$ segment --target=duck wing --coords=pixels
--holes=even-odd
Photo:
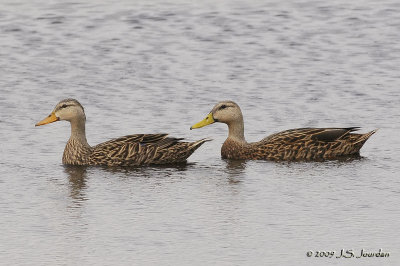
[[[157,150],[161,148],[167,147],[180,139],[168,138],[168,134],[136,134],[134,135],[129,135],[113,139],[99,144],[93,147],[93,151],[90,157],[90,163],[97,165],[111,165],[116,166],[139,165],[149,163],[154,159]]]
[[[179,162],[183,162],[199,147],[207,140],[202,140],[195,142],[181,142],[182,138],[168,137],[168,134],[137,134],[133,135],[129,135],[107,141],[93,147],[93,151],[90,157],[91,164],[98,165],[121,166],[133,166],[153,164],[161,164]]]
[[[310,141],[333,142],[338,140],[345,139],[349,136],[351,132],[357,131],[360,128],[356,127],[351,127],[349,128],[304,128],[292,129],[276,133],[269,136],[265,138],[260,142],[265,143],[275,143],[282,142],[290,144],[291,143]]]

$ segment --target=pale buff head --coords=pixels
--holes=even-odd
[[[71,122],[75,120],[81,120],[85,121],[86,119],[84,109],[80,103],[77,100],[73,99],[65,99],[61,101],[56,105],[56,106],[49,116],[44,119],[36,124],[36,126],[39,126],[47,124],[58,121],[65,120]]]
[[[200,128],[206,126],[215,122],[219,122],[228,124],[229,125],[233,123],[243,123],[243,118],[242,113],[240,108],[235,102],[231,101],[221,101],[215,105],[211,111],[207,116],[207,117],[198,123],[192,126],[191,129]]]

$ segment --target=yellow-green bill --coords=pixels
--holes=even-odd
[[[211,112],[207,115],[207,117],[201,121],[197,123],[190,127],[192,128],[189,129],[193,129],[200,128],[206,126],[215,122],[215,121]]]

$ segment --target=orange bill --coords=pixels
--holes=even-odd
[[[47,124],[58,121],[59,119],[55,114],[53,111],[50,115],[41,121],[35,124],[35,126],[39,126]]]

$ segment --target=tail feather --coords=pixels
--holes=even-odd
[[[358,140],[353,143],[354,144],[359,144],[363,145],[370,137],[372,135],[377,132],[378,129],[374,129],[376,130],[373,130],[365,134],[361,135],[361,136]]]
[[[212,139],[203,139],[193,142],[182,142],[178,141],[173,145],[160,154],[157,160],[156,164],[177,163],[185,162],[190,155],[196,150],[204,143],[211,140]]]
[[[204,143],[210,141],[211,141],[213,140],[209,138],[205,138],[200,140],[199,140],[193,143],[192,143],[195,148],[196,146],[196,149],[202,145]]]
[[[182,159],[186,160],[188,157],[192,155],[194,151],[198,149],[201,145],[208,141],[210,141],[213,139],[205,138],[188,144],[190,145],[186,151],[182,152]]]

